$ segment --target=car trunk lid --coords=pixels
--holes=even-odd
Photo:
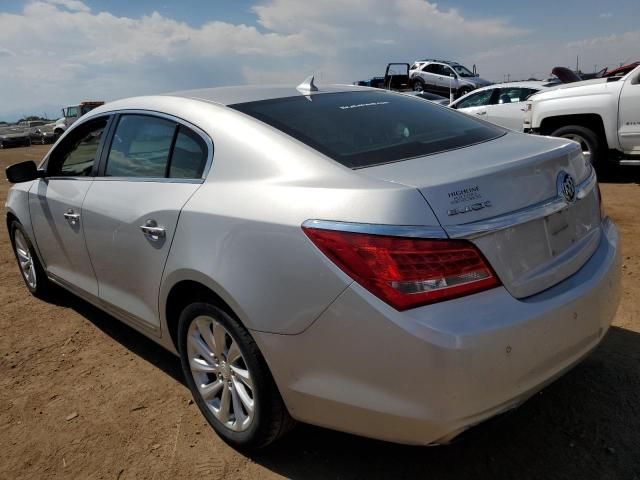
[[[517,298],[530,296],[554,285],[574,273],[586,262],[598,245],[600,220],[599,200],[592,168],[584,159],[577,144],[561,139],[547,139],[514,133],[509,133],[497,139],[467,148],[359,170],[362,174],[418,188],[449,236],[453,238],[466,238],[474,242],[487,258],[507,289]],[[563,187],[569,188],[571,178],[576,189],[576,198],[568,201],[562,195]]]

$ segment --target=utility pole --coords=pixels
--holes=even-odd
[[[580,72],[579,71],[579,57],[577,54],[576,59],[576,73]]]
[[[510,82],[510,73],[508,73],[507,76],[507,82]]]

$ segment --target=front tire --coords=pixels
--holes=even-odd
[[[17,221],[13,221],[10,227],[10,236],[15,256],[23,279],[29,291],[35,296],[41,298],[46,298],[53,287],[46,274],[22,225]]]
[[[462,88],[458,90],[457,94],[457,98],[461,98],[462,96],[466,95],[472,91],[472,89],[468,88]]]
[[[183,372],[188,386],[199,409],[219,436],[233,447],[245,450],[253,450],[265,447],[287,432],[294,423],[288,413],[266,363],[253,339],[239,321],[214,304],[206,302],[195,302],[184,308],[179,320],[178,345]]]
[[[596,133],[589,128],[577,125],[569,125],[558,129],[551,133],[551,136],[570,139],[579,143],[581,147],[584,157],[594,166],[598,165],[602,157],[604,157],[602,149],[602,143]]]

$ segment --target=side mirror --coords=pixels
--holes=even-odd
[[[27,161],[19,163],[7,167],[6,172],[7,180],[11,183],[19,183],[34,180],[43,177],[43,172],[38,170],[36,164],[32,161]]]
[[[475,73],[474,76],[475,77],[479,77],[479,73]]]

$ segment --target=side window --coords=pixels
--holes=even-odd
[[[437,74],[439,73],[439,66],[440,65],[431,63],[432,64],[427,64],[422,70],[428,73]]]
[[[73,129],[52,152],[49,157],[47,169],[47,176],[91,176],[93,172],[93,167],[96,161],[99,146],[109,118],[102,118],[89,121]]]
[[[121,115],[111,145],[105,172],[105,176],[150,178],[166,178],[170,152],[177,126],[175,122],[151,116],[141,115]]]
[[[454,78],[454,79],[458,77],[457,76],[451,67],[447,66],[443,66],[443,74],[446,76],[450,76]]]
[[[433,73],[437,74],[438,75],[446,75],[445,68],[446,68],[444,65],[440,64],[432,64],[434,65],[434,69]]]
[[[456,104],[456,109],[489,105],[492,95],[495,89],[487,89],[473,94],[468,96],[467,98]]]
[[[528,88],[514,87],[509,88],[501,88],[498,103],[502,104],[505,103],[512,103],[521,102],[525,100],[530,95],[537,92],[537,90]]]
[[[69,107],[67,110],[67,116],[70,117],[77,117],[79,113],[78,111],[78,107]]]
[[[201,178],[207,159],[207,146],[201,137],[184,126],[180,126],[173,151],[171,156],[169,174],[169,178]]]

